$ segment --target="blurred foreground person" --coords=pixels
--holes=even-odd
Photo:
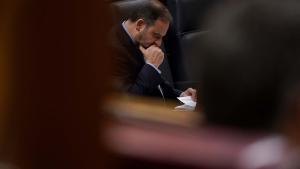
[[[1,83],[8,92],[8,100],[5,104],[6,108],[0,109],[6,112],[5,129],[1,151],[1,160],[8,168],[27,169],[59,169],[110,168],[107,164],[107,157],[99,140],[100,126],[104,116],[102,106],[109,91],[110,76],[104,73],[110,71],[109,49],[102,40],[103,34],[110,30],[109,23],[104,25],[98,24],[100,20],[104,20],[110,16],[107,12],[107,8],[102,1],[95,0],[79,1],[63,1],[40,0],[15,1],[8,0],[1,3],[5,7],[0,11],[1,31],[1,37],[5,37],[5,42],[0,41],[6,46],[0,49],[0,53],[7,68],[4,73],[7,78],[1,76]],[[1,169],[6,167],[0,164]],[[9,86],[5,85],[9,82]]]
[[[163,61],[165,56],[161,48],[163,38],[166,34],[169,27],[170,22],[172,22],[172,17],[167,8],[162,3],[157,0],[136,0],[136,6],[125,19],[113,30],[112,43],[113,48],[116,53],[114,60],[115,65],[114,77],[120,89],[134,95],[162,97],[164,99],[171,98],[175,99],[180,96],[191,96],[194,101],[196,101],[196,90],[191,88],[190,88],[183,92],[172,87],[161,75],[159,68]]]
[[[202,48],[200,65],[201,71],[201,91],[199,91],[199,98],[202,102],[207,122],[214,125],[227,126],[235,128],[241,128],[247,131],[261,131],[274,134],[261,140],[245,149],[244,153],[241,157],[241,168],[300,168],[299,152],[300,136],[299,132],[300,122],[299,100],[300,92],[300,31],[300,2],[295,0],[282,1],[280,0],[265,1],[257,0],[258,1],[235,2],[214,13],[210,17],[207,25],[210,31],[200,44]]]

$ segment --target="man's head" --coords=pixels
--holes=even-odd
[[[131,23],[132,27],[131,32],[131,34],[134,40],[139,44],[146,48],[147,48],[152,45],[160,46],[162,42],[162,38],[166,35],[169,25],[172,21],[172,17],[167,8],[160,2],[156,0],[138,0],[140,1],[137,6],[134,10],[132,10],[127,19],[127,21]]]
[[[211,16],[208,26],[210,30],[207,36],[202,38],[202,42],[199,46],[203,47],[202,52],[198,57],[203,59],[199,62],[201,70],[201,85],[199,94],[199,98],[203,101],[204,109],[208,120],[212,123],[229,125],[237,127],[264,129],[270,129],[287,115],[287,113],[281,114],[287,108],[285,105],[286,99],[292,96],[286,96],[298,90],[300,86],[299,70],[300,64],[300,35],[299,31],[300,27],[300,2],[295,0],[289,0],[285,1],[277,0],[253,1],[255,0],[232,4]]]

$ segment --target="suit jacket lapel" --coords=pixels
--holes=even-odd
[[[133,53],[133,54],[132,58],[133,56],[137,62],[138,61],[140,64],[144,64],[145,63],[143,54],[141,52],[138,45],[134,43],[130,37],[124,29],[121,23],[119,26],[119,31],[120,29],[119,34],[120,38],[124,40],[123,42],[125,47],[131,52],[129,53]]]

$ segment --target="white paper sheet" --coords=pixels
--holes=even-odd
[[[177,110],[185,110],[192,111],[194,110],[196,106],[196,102],[193,101],[191,97],[192,96],[187,96],[183,97],[178,97],[176,98],[184,104],[176,107],[174,108]]]

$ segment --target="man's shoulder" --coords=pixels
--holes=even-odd
[[[121,24],[117,25],[116,25],[111,29],[110,34],[110,43],[111,47],[116,51],[113,52],[120,52],[122,53],[127,52],[125,53],[129,52],[130,49],[134,47],[133,46],[130,42],[130,40],[121,26]]]

